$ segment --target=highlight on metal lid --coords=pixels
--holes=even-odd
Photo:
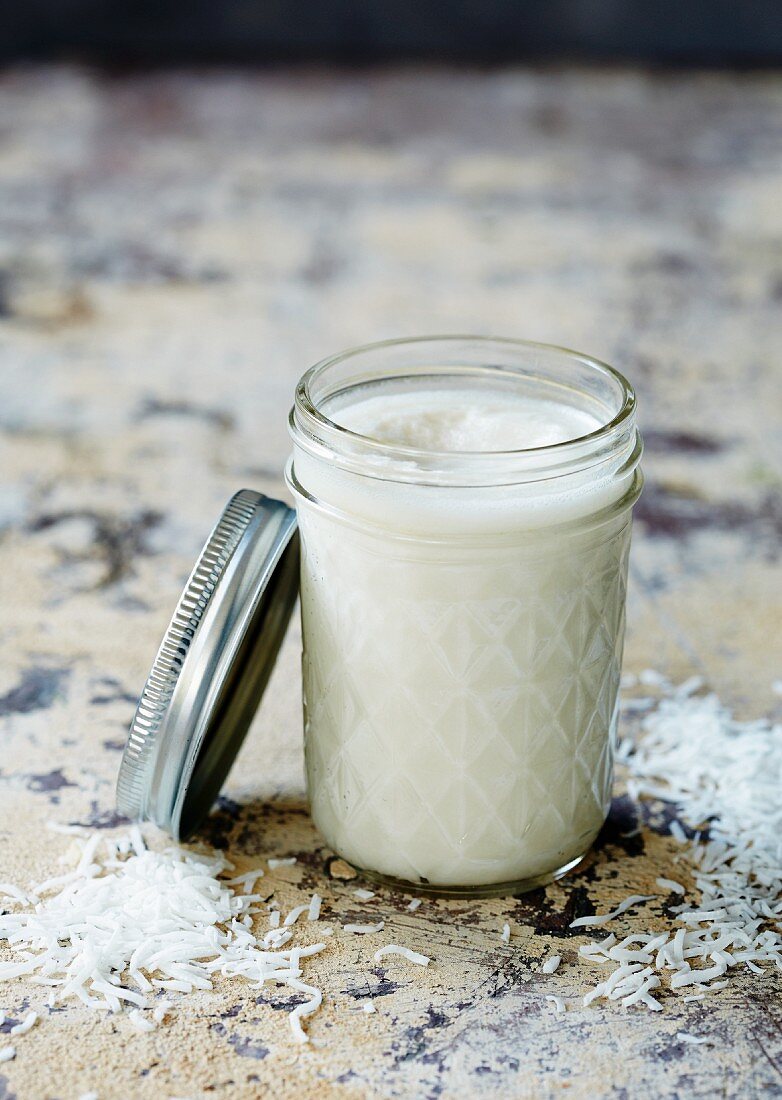
[[[295,512],[282,502],[245,488],[231,498],[211,533],[186,584],[143,689],[129,733],[118,776],[117,809],[131,819],[153,821],[178,840],[190,835],[208,812],[225,779],[260,702],[280,648],[298,592],[299,544]]]

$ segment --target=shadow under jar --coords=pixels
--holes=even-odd
[[[303,375],[290,418],[293,452],[286,476],[296,499],[302,551],[301,590],[306,767],[312,816],[329,847],[373,878],[420,892],[460,895],[508,894],[546,883],[573,869],[587,853],[606,817],[610,803],[632,509],[642,485],[634,393],[622,375],[595,359],[559,348],[511,340],[475,338],[433,338],[369,345],[326,360]]]

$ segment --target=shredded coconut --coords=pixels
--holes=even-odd
[[[133,1026],[139,1031],[148,1032],[155,1030],[156,1024],[153,1020],[143,1016],[139,1008],[129,1012],[129,1019]]]
[[[30,1011],[20,1023],[12,1027],[9,1032],[10,1035],[21,1035],[29,1032],[39,1019],[38,1014],[34,1011]]]
[[[244,894],[251,894],[258,879],[264,876],[264,872],[260,867],[239,876],[226,880],[226,884],[233,887],[242,885]]]
[[[664,688],[668,683],[665,677],[657,671],[652,669],[646,669],[641,672],[638,678],[639,682],[645,686]]]
[[[0,1049],[0,1063],[11,1061],[16,1057],[16,1049],[12,1046],[8,1046]]]
[[[320,916],[322,900],[321,896],[314,892],[308,907],[308,919],[311,923],[319,920]]]
[[[287,984],[292,988],[305,993],[309,995],[310,999],[294,1008],[289,1017],[292,1030],[296,1040],[303,1043],[308,1042],[308,1037],[302,1026],[301,1019],[315,1012],[322,1002],[322,994],[320,990],[314,987],[306,985],[295,978],[289,978]]]
[[[378,964],[385,955],[398,955],[417,965],[428,966],[430,961],[429,957],[398,945],[390,944],[376,951],[374,955],[374,961]]]
[[[698,1036],[687,1032],[681,1031],[676,1034],[677,1040],[690,1044],[702,1044],[711,1043],[712,1041],[708,1036]]]
[[[39,885],[34,892],[50,895],[32,906],[30,893],[13,888],[16,899],[20,893],[29,899],[24,910],[0,914],[0,941],[6,941],[13,958],[0,962],[0,981],[22,976],[50,988],[48,1006],[73,998],[93,1009],[128,1012],[130,1022],[141,1031],[151,1031],[161,1020],[169,1003],[155,1004],[155,989],[183,993],[212,989],[212,976],[242,977],[261,986],[269,981],[309,993],[310,999],[291,1013],[291,1025],[298,1040],[307,1039],[300,1021],[320,1004],[320,993],[300,982],[302,960],[325,950],[325,943],[283,948],[294,935],[292,927],[271,929],[260,943],[245,922],[259,895],[235,892],[221,875],[234,867],[221,853],[204,855],[173,847],[160,852],[146,850],[139,828],[134,826],[126,837],[102,843],[109,855],[99,856],[100,834],[83,840],[76,871]],[[12,1030],[19,1035],[34,1025],[38,1014],[32,1011]],[[312,902],[291,911],[285,922],[292,925],[301,913],[311,911]],[[246,889],[259,876],[256,870],[233,881]]]
[[[309,912],[310,905],[307,903],[296,907],[290,911],[283,921],[283,926],[287,928],[296,923],[299,917],[306,912]]]
[[[505,923],[502,929],[501,938],[505,943],[509,943],[511,931],[509,923]]]
[[[584,997],[585,1004],[601,997],[658,1009],[661,1005],[651,994],[664,977],[671,992],[685,991],[684,1001],[699,1000],[728,984],[729,975],[739,964],[760,976],[773,967],[782,972],[782,801],[782,726],[764,719],[738,722],[714,694],[698,694],[702,681],[694,677],[675,689],[661,676],[654,685],[661,687],[665,695],[642,720],[640,741],[620,754],[627,764],[638,795],[675,803],[680,819],[670,821],[670,833],[683,847],[679,859],[686,859],[693,874],[695,905],[684,901],[672,908],[676,925],[667,931],[634,934],[617,943],[615,937],[580,947],[579,955],[588,961],[614,967],[610,974]],[[660,878],[658,886],[682,895],[685,888],[673,879]],[[684,1042],[710,1042],[708,1038],[678,1034]],[[584,917],[573,926],[596,923]],[[685,824],[694,837],[688,840]]]
[[[269,858],[267,861],[269,869],[273,869],[284,866],[290,866],[296,864],[298,858],[294,857],[288,857],[284,858]]]
[[[562,958],[558,955],[554,955],[547,959],[543,964],[541,968],[542,973],[549,975],[554,973],[558,968]]]
[[[9,883],[0,883],[0,894],[16,902],[26,905],[33,904],[39,900],[33,895],[27,893]]]
[[[376,924],[347,924],[343,925],[343,930],[349,932],[359,934],[369,934],[382,931],[384,927],[384,921],[381,921]]]
[[[574,928],[594,926],[602,926],[625,912],[632,907],[639,904],[653,899],[654,896],[631,895],[627,898],[611,911],[605,914],[584,916],[576,919],[570,923],[570,927]]]
[[[681,894],[685,894],[685,887],[677,881],[662,877],[656,879],[656,884],[662,888],[675,893]]]
[[[413,898],[406,907],[411,912],[416,910],[420,907],[422,903],[422,899],[418,898]]]
[[[360,899],[364,900],[368,900],[373,898],[376,896],[374,892],[366,889],[358,888],[353,891],[354,895]]]
[[[566,1005],[564,1000],[559,996],[551,994],[546,995],[546,1000],[553,1003],[555,1012],[560,1013],[566,1012]]]
[[[375,1005],[370,1001],[363,1004],[363,1012],[369,1014],[375,1013],[376,1011]]]

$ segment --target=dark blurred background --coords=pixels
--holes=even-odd
[[[564,60],[737,67],[774,66],[782,59],[782,5],[776,0],[517,0],[387,0],[383,3],[339,0],[308,4],[291,0],[215,0],[211,3],[194,3],[190,0],[138,0],[124,3],[101,0],[32,0],[19,4],[5,1],[0,37],[0,61],[70,59],[112,64],[228,63],[303,60],[354,62],[402,59],[436,59],[487,62]]]

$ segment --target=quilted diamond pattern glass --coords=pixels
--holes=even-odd
[[[558,551],[552,554],[550,538],[526,540],[524,546],[465,550],[443,547],[416,552],[401,544],[390,554],[388,542],[370,534],[342,539],[338,521],[302,511],[305,741],[308,781],[314,820],[330,846],[354,864],[397,879],[449,887],[528,881],[565,867],[585,854],[601,827],[609,806],[624,618],[629,523],[627,515],[591,534],[565,533]],[[352,594],[337,582],[347,570],[362,581]]]

